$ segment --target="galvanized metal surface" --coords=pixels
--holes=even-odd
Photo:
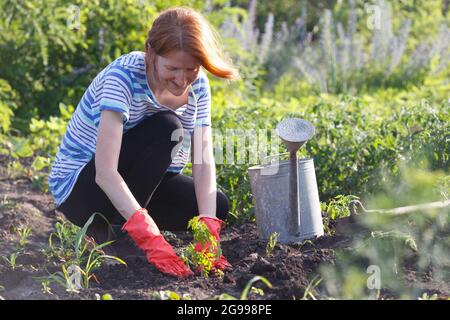
[[[301,223],[299,196],[298,193],[299,188],[298,183],[298,170],[297,151],[311,138],[315,131],[314,126],[309,122],[305,120],[297,118],[286,118],[277,125],[276,131],[290,153],[289,170],[289,204],[290,212],[289,210],[290,232],[292,236],[299,236],[300,232],[299,227]]]
[[[300,205],[299,220],[302,222],[296,226],[290,226],[294,223],[291,219],[289,200],[289,175],[290,170],[289,161],[282,161],[274,163],[250,167],[248,171],[249,174],[251,187],[254,199],[258,236],[263,239],[268,239],[273,232],[279,233],[278,241],[281,243],[293,243],[323,235],[323,225],[313,159],[311,158],[305,158],[303,159],[298,159],[298,201]],[[297,235],[292,233],[297,227],[299,231]]]
[[[315,129],[313,125],[308,121],[302,119],[294,118],[286,118],[277,125],[276,131],[278,135],[282,140],[290,142],[303,142],[308,140],[315,134]]]
[[[289,165],[289,206],[290,210],[289,214],[290,226],[291,235],[298,236],[300,231],[299,228],[301,221],[300,213],[299,192],[298,179],[298,160],[295,152],[291,152],[290,156]]]

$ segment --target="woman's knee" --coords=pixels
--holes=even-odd
[[[180,142],[183,136],[183,127],[181,122],[179,118],[173,113],[169,111],[163,111],[155,114],[143,121],[142,124],[144,126],[146,131],[155,131],[161,136],[166,136],[172,141],[176,142]]]
[[[229,200],[227,196],[222,192],[218,190],[217,193],[216,215],[219,219],[224,220],[224,221],[228,219],[229,213]]]

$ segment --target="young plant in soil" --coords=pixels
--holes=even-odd
[[[20,250],[16,251],[12,252],[9,257],[3,256],[1,257],[10,267],[12,271],[14,271],[17,265],[16,263],[17,259],[21,252]]]
[[[359,197],[352,195],[338,195],[332,199],[327,203],[321,202],[321,211],[325,213],[323,220],[324,230],[325,234],[330,235],[334,235],[335,231],[333,224],[338,220],[342,218],[348,217],[350,215],[349,206],[350,201],[355,200],[359,200]]]
[[[17,263],[17,259],[25,250],[25,248],[28,243],[28,239],[31,234],[31,228],[29,227],[21,228],[21,227],[16,229],[16,231],[19,237],[19,240],[15,247],[13,251],[9,256],[10,257],[4,256],[1,257],[10,267],[13,272],[17,266],[18,267]]]
[[[69,222],[65,221],[58,221],[55,225],[56,231],[51,234],[48,240],[48,248],[44,253],[49,257],[55,257],[61,261],[65,262],[71,259],[75,254],[74,247],[75,241],[79,228]]]
[[[255,276],[247,283],[242,293],[241,294],[240,300],[247,300],[248,293],[253,287],[254,289],[253,284],[258,281],[262,281],[267,287],[272,288],[272,285],[265,277],[261,276]]]
[[[317,300],[317,298],[315,294],[316,288],[322,281],[323,279],[318,275],[314,277],[308,285],[304,292],[304,294],[301,300],[309,300],[307,299]]]
[[[29,242],[28,239],[31,234],[32,229],[30,227],[26,227],[24,228],[19,228],[17,232],[20,238],[19,241],[19,247],[24,248],[28,243]]]
[[[262,296],[264,295],[264,291],[261,289],[254,287],[253,284],[259,281],[262,281],[268,288],[272,288],[272,285],[269,280],[262,276],[254,276],[253,278],[248,281],[241,294],[239,299],[242,300],[247,300],[249,292],[251,293],[255,293]],[[232,295],[230,295],[225,293],[220,295],[213,297],[214,300],[238,300],[238,298]]]
[[[199,217],[193,217],[188,224],[188,229],[191,229],[193,233],[193,242],[189,244],[182,254],[182,258],[191,269],[201,273],[204,277],[208,277],[211,272],[214,272],[220,276],[224,273],[221,270],[213,269],[213,262],[220,257],[221,253],[220,244],[209,231],[205,224],[199,221]],[[200,242],[204,247],[207,243],[211,244],[208,250],[204,250],[201,252],[196,251],[195,246]]]
[[[62,271],[57,272],[45,277],[37,278],[42,281],[46,281],[55,282],[65,287],[67,291],[78,293],[81,288],[89,289],[89,280],[95,276],[93,272],[106,260],[115,260],[122,264],[127,265],[124,261],[117,257],[103,254],[105,253],[101,250],[115,241],[110,241],[100,244],[96,244],[93,240],[86,237],[87,230],[92,223],[96,215],[100,216],[103,219],[109,224],[106,218],[101,214],[96,211],[88,220],[85,224],[75,235],[63,224],[57,224],[57,232],[51,235],[49,239],[49,244],[52,251],[67,253],[67,247],[72,247],[71,256],[61,267]],[[59,246],[54,245],[52,239],[53,235],[60,240]],[[60,260],[65,261],[65,256]],[[81,277],[83,281],[81,285]]]
[[[0,202],[0,209],[15,209],[19,208],[19,203],[16,202],[8,199],[7,195],[4,195],[3,199]]]
[[[269,236],[269,240],[266,246],[266,257],[269,257],[273,251],[277,243],[278,239],[279,233],[275,232]]]
[[[188,293],[180,295],[176,292],[169,290],[160,290],[152,293],[151,298],[157,300],[192,300]]]

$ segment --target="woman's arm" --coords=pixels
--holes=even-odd
[[[216,185],[216,172],[212,142],[212,131],[210,126],[200,126],[195,128],[192,137],[192,171],[196,195],[200,216],[216,217],[217,186]]]
[[[117,112],[104,109],[101,113],[98,134],[97,138],[95,160],[96,174],[95,181],[108,197],[114,206],[123,217],[127,220],[141,207],[134,197],[118,171],[118,163],[122,140],[123,130],[122,115]]]

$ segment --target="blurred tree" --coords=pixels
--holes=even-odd
[[[27,133],[29,120],[37,116],[47,118],[58,113],[58,106],[60,102],[70,105],[76,105],[89,84],[100,70],[120,55],[135,50],[143,50],[147,32],[158,11],[174,5],[187,5],[200,9],[203,2],[198,0],[186,1],[172,0],[156,1],[134,0],[78,0],[74,1],[62,0],[0,0],[0,77],[6,80],[18,93],[19,102],[13,121],[13,127]]]
[[[329,8],[331,11],[339,0],[282,0],[278,1],[258,1],[257,6],[257,10],[256,25],[260,31],[263,31],[269,14],[272,13],[275,17],[275,30],[280,30],[284,21],[289,25],[293,25],[301,15],[303,7],[306,5],[307,13],[306,25],[308,26],[308,30],[312,30],[322,15],[324,10]],[[250,3],[250,0],[231,0],[232,5],[247,9]]]
[[[450,0],[442,0],[442,15],[445,16],[447,15],[450,5]]]

